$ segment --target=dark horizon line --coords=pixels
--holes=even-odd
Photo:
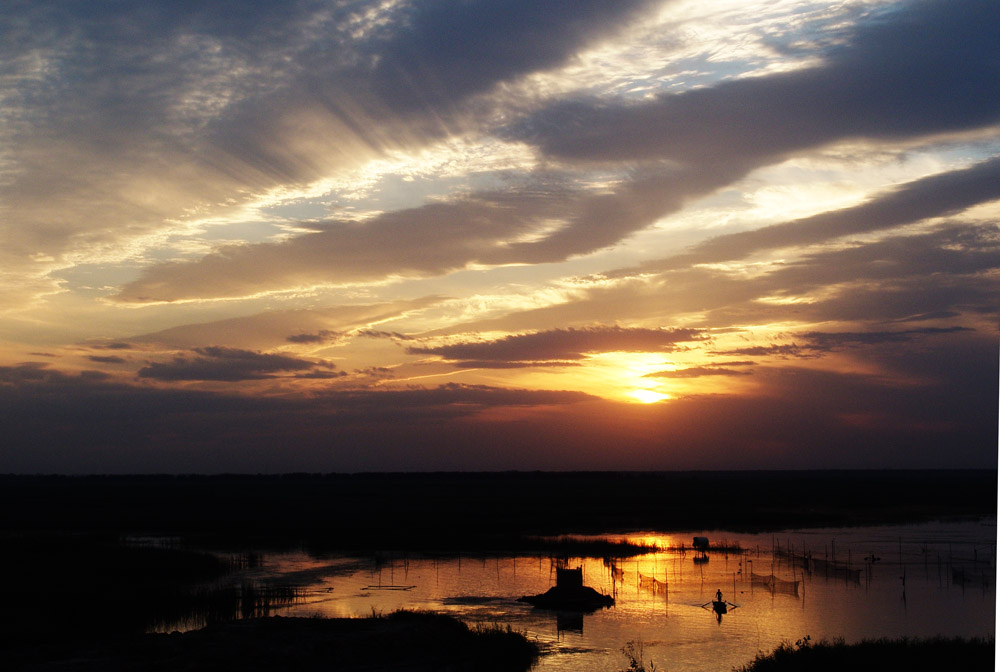
[[[551,475],[556,476],[579,475],[673,475],[696,474],[727,475],[813,474],[906,473],[1000,473],[997,466],[990,467],[859,467],[813,468],[706,469],[663,469],[645,470],[629,469],[621,470],[593,469],[542,470],[538,469],[470,470],[421,470],[341,471],[316,472],[306,471],[272,472],[179,472],[77,473],[40,472],[28,473],[8,472],[0,473],[0,478],[104,479],[127,478],[317,478],[358,476],[470,476],[531,475]]]

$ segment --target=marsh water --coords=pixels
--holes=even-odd
[[[265,554],[261,565],[246,572],[252,580],[298,586],[299,598],[294,604],[272,611],[280,615],[342,617],[377,615],[404,608],[449,613],[469,623],[510,625],[540,643],[544,652],[535,670],[620,670],[629,667],[622,650],[630,641],[658,670],[729,670],[784,642],[841,638],[849,642],[867,638],[910,636],[994,636],[996,612],[996,520],[975,522],[805,530],[760,534],[707,531],[678,534],[656,532],[609,535],[654,546],[655,551],[628,558],[590,558],[523,555],[505,557],[386,555],[364,559],[293,552]],[[585,613],[542,610],[518,601],[520,597],[544,592],[556,583],[556,567],[581,567],[584,584],[616,598],[614,606]],[[711,609],[718,590],[722,592],[728,611],[721,616]],[[710,538],[706,554],[691,549],[694,535]],[[172,624],[169,629],[198,624]]]

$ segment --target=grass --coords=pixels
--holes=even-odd
[[[967,672],[990,671],[994,669],[995,642],[991,639],[936,638],[914,639],[909,638],[865,640],[855,644],[847,644],[842,640],[813,643],[808,636],[792,644],[784,643],[769,654],[759,653],[754,660],[738,668],[733,668],[735,672],[842,672],[847,669],[856,672],[895,670],[911,672],[938,672],[959,668]]]

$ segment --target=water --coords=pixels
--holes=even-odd
[[[740,665],[784,642],[841,638],[849,642],[865,638],[909,636],[992,636],[995,630],[996,522],[983,523],[934,523],[915,526],[806,530],[754,535],[714,531],[702,532],[715,545],[740,545],[742,552],[713,551],[703,556],[690,550],[693,534],[656,533],[618,535],[658,546],[659,551],[621,560],[586,558],[553,559],[546,556],[437,558],[386,556],[377,561],[346,558],[319,558],[303,553],[270,554],[253,574],[259,579],[291,581],[303,587],[304,600],[278,612],[284,615],[341,617],[366,616],[404,608],[449,613],[469,622],[509,624],[540,643],[545,651],[535,670],[621,670],[629,665],[621,650],[629,641],[641,644],[644,660],[670,670],[718,670]],[[555,567],[560,564],[583,569],[584,584],[615,597],[615,606],[584,614],[551,612],[517,602],[518,597],[544,592],[555,583]],[[707,605],[719,589],[733,606],[720,618]],[[813,560],[811,572],[795,559],[809,552]]]

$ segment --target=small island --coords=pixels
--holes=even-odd
[[[518,601],[527,603],[539,608],[555,610],[582,611],[591,611],[601,608],[612,606],[615,601],[612,597],[601,593],[590,587],[582,585],[582,568],[559,568],[557,572],[557,584],[544,593],[532,596],[521,597]]]

